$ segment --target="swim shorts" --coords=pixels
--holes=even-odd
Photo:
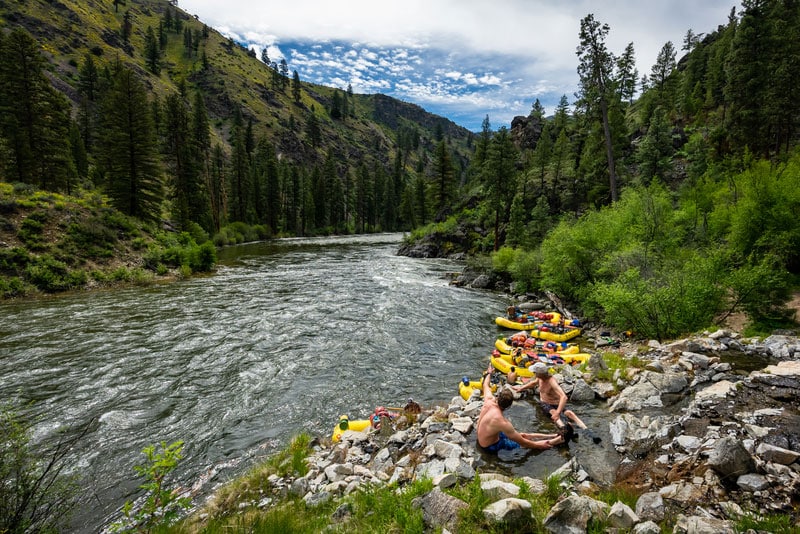
[[[508,438],[503,432],[499,432],[499,440],[495,443],[487,447],[480,447],[484,450],[488,452],[497,452],[500,450],[512,450],[520,447],[520,444]]]

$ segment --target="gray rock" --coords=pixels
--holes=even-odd
[[[737,478],[737,484],[742,490],[752,492],[764,490],[768,488],[770,484],[767,479],[763,475],[752,473],[748,473]]]
[[[496,501],[508,498],[518,498],[520,490],[519,486],[509,482],[505,482],[498,480],[489,480],[481,482],[481,489],[484,495],[492,501]]]
[[[760,443],[756,450],[756,454],[760,457],[769,462],[773,462],[785,465],[789,465],[800,459],[800,453],[765,443]]]
[[[437,438],[433,445],[436,456],[444,459],[451,458],[458,458],[463,455],[463,451],[461,447],[452,443]]]
[[[642,520],[650,520],[656,522],[660,522],[664,519],[665,513],[665,507],[663,499],[659,492],[649,492],[641,495],[636,502],[635,513]]]
[[[735,530],[732,522],[715,518],[694,516],[688,517],[680,514],[673,529],[673,534],[734,534]]]
[[[755,467],[754,460],[740,441],[730,436],[726,436],[716,442],[708,457],[708,465],[718,473],[723,480],[732,477],[736,477],[753,471]]]
[[[639,518],[630,507],[620,501],[616,501],[611,507],[608,513],[607,519],[610,526],[616,528],[629,529],[641,520]]]
[[[547,531],[559,534],[585,534],[588,523],[592,518],[604,519],[609,509],[609,505],[585,496],[579,496],[573,494],[557,503],[549,512],[544,521],[544,526]]]
[[[571,402],[589,402],[594,400],[595,396],[594,390],[582,379],[576,380],[571,394],[569,397]]]
[[[306,505],[312,508],[330,501],[332,497],[331,494],[325,491],[315,493],[309,493],[304,497],[304,501]]]
[[[420,497],[415,498],[412,502],[412,506],[422,509],[423,515],[423,520],[426,526],[431,529],[442,527],[450,530],[454,530],[457,524],[459,511],[468,508],[468,504],[461,500],[446,494],[436,486],[432,491]]]
[[[524,499],[512,498],[508,498],[492,503],[483,510],[484,517],[491,523],[501,523],[510,527],[527,525],[531,519],[532,506],[530,502]]]
[[[657,523],[649,520],[635,525],[632,531],[632,534],[661,534],[661,529]]]

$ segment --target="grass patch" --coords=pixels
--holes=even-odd
[[[605,381],[613,381],[615,376],[627,377],[630,369],[638,369],[644,367],[644,361],[637,356],[627,356],[621,353],[613,352],[604,352],[600,354],[608,368],[602,370],[598,370],[595,375],[595,379]]]

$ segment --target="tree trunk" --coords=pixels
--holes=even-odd
[[[601,108],[604,134],[609,171],[609,181],[612,203],[615,203],[618,199],[615,166],[612,141],[608,113],[608,105],[604,97],[601,100]]]

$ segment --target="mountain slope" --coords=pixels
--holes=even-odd
[[[264,135],[274,143],[277,151],[289,160],[307,165],[322,164],[328,151],[359,161],[364,158],[388,164],[398,149],[397,129],[404,124],[418,131],[424,147],[434,146],[437,128],[446,135],[454,152],[462,158],[468,154],[469,131],[444,118],[428,113],[418,106],[383,95],[345,95],[345,90],[303,82],[300,72],[301,91],[298,99],[293,98],[291,76],[277,77],[283,84],[276,84],[275,72],[245,49],[164,0],[129,0],[115,9],[114,3],[94,0],[8,0],[0,4],[0,16],[6,29],[24,28],[38,41],[51,64],[51,79],[55,87],[70,99],[77,110],[79,103],[79,68],[89,53],[102,66],[118,59],[136,70],[153,94],[161,97],[179,91],[189,96],[194,89],[202,91],[217,140],[224,143],[236,107],[240,108],[245,121],[252,120],[254,136]],[[158,35],[168,9],[179,20],[182,33],[166,28],[166,46],[162,47],[161,70],[158,76],[147,70],[146,37],[149,27]],[[318,121],[322,142],[315,146],[307,140],[306,126],[312,113]],[[337,96],[348,98],[351,111],[341,119],[332,118],[332,108]],[[186,30],[195,36],[205,36],[195,51],[187,51]],[[420,158],[427,158],[424,148],[406,161],[412,168]],[[127,43],[123,37],[126,20],[130,22],[130,36]]]

